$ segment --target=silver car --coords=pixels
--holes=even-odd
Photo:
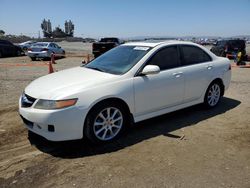
[[[36,60],[36,58],[46,59],[50,58],[52,53],[55,54],[56,57],[62,57],[66,54],[65,53],[64,49],[63,49],[55,43],[53,42],[38,42],[34,44],[28,49],[27,55],[31,58],[32,61]]]
[[[26,52],[28,49],[29,48],[37,42],[35,41],[25,41],[27,42],[19,43],[18,46],[22,48],[22,50]]]

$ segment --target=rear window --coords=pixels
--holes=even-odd
[[[218,41],[216,44],[216,46],[223,46],[224,47],[226,45],[227,41]]]
[[[36,43],[31,46],[38,47],[45,47],[49,44],[47,43]]]
[[[245,45],[245,41],[241,40],[231,40],[230,43],[232,46],[237,47],[244,47]]]
[[[99,41],[102,42],[118,42],[118,39],[116,38],[103,38]]]

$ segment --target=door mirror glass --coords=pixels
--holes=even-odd
[[[148,75],[157,74],[161,71],[160,70],[159,66],[155,65],[148,65],[144,67],[141,73],[143,75]]]

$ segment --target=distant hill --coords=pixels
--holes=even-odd
[[[235,36],[226,37],[214,36],[139,36],[123,38],[123,39],[128,40],[135,40],[156,39],[161,40],[182,39],[194,39],[192,38],[198,39],[202,39],[200,38],[206,39],[204,38],[209,39],[218,39],[223,38],[221,39],[226,38],[241,38],[250,39],[250,35],[239,35]]]

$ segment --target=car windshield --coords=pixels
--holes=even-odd
[[[84,67],[96,70],[113,74],[119,74],[117,75],[123,74],[125,73],[135,65],[141,58],[145,56],[151,48],[150,47],[134,46],[119,46],[107,52],[99,57],[95,59],[85,66]]]
[[[103,38],[99,41],[102,42],[118,42],[118,39],[114,38]]]
[[[31,46],[36,47],[45,47],[49,44],[47,43],[35,43]]]
[[[228,41],[218,41],[216,45],[217,46],[225,46],[227,42]]]

